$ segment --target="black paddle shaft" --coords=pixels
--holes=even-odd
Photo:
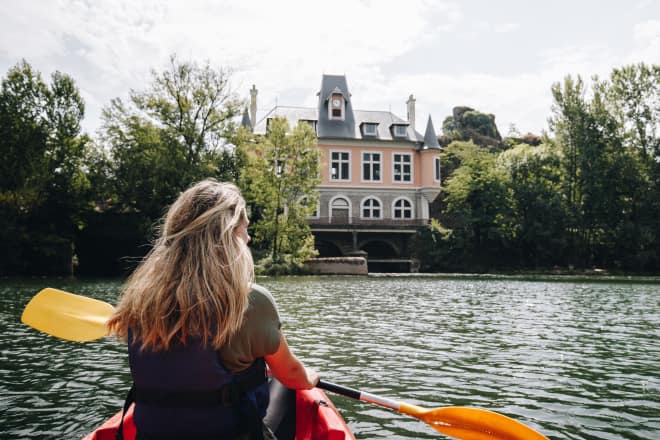
[[[361,398],[361,392],[357,390],[339,385],[329,382],[322,380],[318,380],[317,387],[331,392],[355,399],[360,400]]]

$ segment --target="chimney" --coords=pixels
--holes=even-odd
[[[407,105],[407,118],[411,128],[414,130],[415,128],[415,104],[416,100],[414,98],[412,94],[411,94],[406,103]]]
[[[251,90],[250,91],[250,116],[252,127],[256,127],[257,97],[258,92],[255,85],[253,85]]]

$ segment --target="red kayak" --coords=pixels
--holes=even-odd
[[[323,391],[317,388],[310,390],[289,390],[276,383],[275,387],[271,386],[271,400],[265,420],[268,425],[272,428],[279,440],[356,440],[347,424],[334,405]],[[115,440],[121,417],[121,410],[92,432],[87,435],[83,440]],[[134,440],[135,434],[135,427],[133,423],[133,408],[132,405],[124,419],[124,440]]]

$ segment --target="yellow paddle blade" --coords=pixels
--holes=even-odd
[[[33,297],[27,305],[21,317],[23,323],[38,330],[56,337],[72,341],[83,342],[98,339],[108,334],[107,322],[114,310],[114,306],[102,301],[73,294],[52,288],[46,288]]]
[[[427,409],[404,403],[399,406],[399,412],[413,416],[425,422],[438,431],[449,436],[463,440],[548,440],[545,436],[525,425],[504,415],[484,409],[464,407],[445,407],[433,409]]]

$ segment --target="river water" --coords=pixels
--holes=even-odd
[[[524,280],[507,277],[300,277],[259,279],[259,283],[271,289],[278,303],[285,333],[296,354],[328,380],[383,396],[431,408],[445,406],[470,406],[486,408],[512,417],[555,439],[660,439],[660,279],[615,279],[606,281],[551,279]],[[130,382],[125,347],[113,337],[85,344],[57,340],[21,325],[20,314],[31,297],[43,287],[53,287],[115,303],[120,283],[116,280],[0,280],[0,438],[79,438],[119,409]],[[331,397],[359,439],[407,439],[444,437],[419,420],[336,395]]]

